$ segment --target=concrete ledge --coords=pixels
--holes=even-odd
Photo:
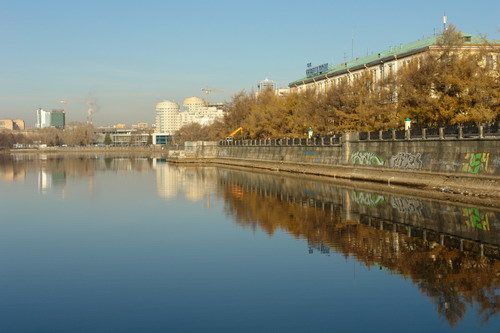
[[[500,207],[500,179],[496,177],[472,177],[442,174],[406,172],[402,170],[374,169],[356,167],[293,163],[242,159],[216,158],[217,159],[197,158],[181,159],[167,160],[175,163],[207,164],[208,163],[217,165],[247,168],[254,168],[264,170],[295,173],[304,175],[321,176],[336,179],[384,184],[390,187],[397,187],[400,191],[405,188],[420,192],[415,195],[435,197],[461,202],[472,202],[485,206]]]

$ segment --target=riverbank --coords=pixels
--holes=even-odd
[[[428,196],[436,199],[470,203],[492,207],[500,207],[500,178],[494,175],[470,174],[465,173],[459,174],[453,173],[367,167],[359,165],[327,165],[316,163],[307,163],[278,161],[250,158],[232,158],[227,156],[228,147],[223,147],[204,145],[204,150],[199,148],[182,150],[164,149],[136,147],[65,147],[0,151],[1,154],[102,154],[107,155],[126,154],[130,155],[141,154],[147,154],[157,158],[168,158],[169,162],[176,163],[207,164],[275,172],[281,172],[318,177],[323,177],[327,180],[350,182],[354,181],[379,187],[383,184],[388,191],[395,190],[399,192],[403,191],[408,194],[420,196]],[[245,150],[238,148],[240,152]]]
[[[153,157],[166,158],[170,149],[174,149],[179,147],[167,147],[163,146],[157,147],[109,147],[87,146],[82,147],[50,147],[35,149],[13,149],[0,151],[0,155],[26,155],[30,154],[47,155],[73,155],[77,154],[79,155],[98,154],[107,155],[126,154],[130,155],[145,154],[150,155]]]
[[[245,140],[237,143],[195,142],[187,144],[183,151],[169,151],[169,161],[180,163],[205,163],[320,176],[351,181],[359,181],[396,186],[432,193],[452,195],[456,201],[468,201],[477,199],[490,206],[500,206],[500,137],[485,137],[463,138],[441,136],[437,138],[403,136],[399,138],[383,139],[383,135],[375,136],[369,135],[363,136],[358,133],[345,133],[341,141],[319,142],[288,140]]]
[[[466,203],[472,203],[483,206],[500,208],[500,180],[487,178],[469,177],[459,177],[443,174],[420,173],[416,174],[399,171],[375,170],[367,168],[338,167],[292,163],[280,163],[252,160],[188,158],[168,158],[169,163],[182,163],[202,165],[206,164],[247,169],[257,169],[261,171],[282,172],[295,174],[303,176],[320,177],[328,181],[341,182],[356,187],[356,184],[363,184],[364,188],[368,187],[378,190],[384,189],[386,191],[395,192],[441,200],[448,200]]]

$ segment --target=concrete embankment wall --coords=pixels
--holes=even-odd
[[[337,166],[364,167],[379,169],[432,172],[453,174],[462,176],[467,175],[494,177],[500,177],[500,139],[442,140],[409,140],[387,141],[359,141],[353,135],[341,144],[330,146],[219,146],[217,150],[217,158],[223,159],[232,158],[284,162],[317,164]]]
[[[217,163],[256,167],[294,172],[306,173],[360,180],[384,182],[415,187],[435,189],[457,193],[500,198],[500,138],[448,139],[376,140],[359,140],[359,133],[347,133],[340,144],[328,145],[283,145],[282,143],[273,145],[259,144],[261,141],[242,142],[241,145],[219,145],[215,143],[192,143],[185,149],[189,157],[201,159],[205,158]]]

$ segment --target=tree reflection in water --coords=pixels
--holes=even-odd
[[[500,309],[497,280],[500,270],[500,262],[498,258],[498,249],[490,252],[490,257],[443,246],[436,242],[415,237],[410,237],[406,234],[369,226],[348,218],[341,198],[336,202],[331,202],[325,207],[325,203],[311,198],[311,191],[302,191],[302,198],[288,198],[287,193],[293,192],[291,183],[286,181],[280,184],[279,177],[273,177],[266,186],[264,181],[249,175],[242,177],[230,171],[223,179],[219,179],[222,195],[226,203],[226,211],[234,217],[238,224],[246,228],[258,228],[270,235],[281,229],[297,238],[306,238],[312,248],[330,247],[335,252],[354,257],[368,268],[381,266],[414,282],[423,294],[429,297],[435,303],[438,314],[447,320],[450,326],[454,327],[465,317],[467,304],[477,308],[478,315],[484,323],[498,314]]]
[[[183,182],[201,193],[210,192],[218,183],[218,191],[226,203],[227,213],[234,216],[235,222],[246,228],[260,229],[271,235],[280,229],[297,238],[307,239],[312,252],[315,247],[322,253],[334,252],[353,257],[368,268],[381,266],[414,282],[422,293],[435,303],[438,314],[454,327],[464,318],[468,305],[476,308],[478,316],[484,323],[499,314],[500,303],[498,280],[500,276],[499,245],[500,213],[468,207],[376,193],[362,192],[322,182],[282,176],[211,168],[177,167],[164,165],[157,168],[157,177],[162,174],[159,169],[169,169],[165,182],[180,181],[185,172],[190,182]],[[123,171],[148,172],[153,169],[153,159],[149,156],[114,155],[78,156],[39,155],[33,156],[27,154],[14,157],[0,156],[0,178],[9,181],[24,181],[27,172],[44,172],[64,175],[63,179],[83,177],[92,178],[97,172],[119,172]],[[490,248],[481,257],[478,244],[491,244]],[[476,240],[469,246],[463,246],[461,239]],[[448,235],[448,243],[438,239],[444,235]],[[461,247],[472,251],[460,251]]]

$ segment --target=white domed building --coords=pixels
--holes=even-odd
[[[188,125],[192,123],[198,123],[204,126],[209,125],[217,119],[222,118],[224,114],[223,110],[214,106],[206,106],[205,101],[201,98],[192,96],[184,100],[181,115],[181,127]]]
[[[171,135],[180,128],[180,122],[179,105],[173,101],[165,100],[156,105],[156,132]]]
[[[198,97],[194,96],[184,99],[182,109],[181,109],[177,103],[169,100],[164,100],[156,105],[156,126],[155,133],[153,136],[153,144],[165,144],[173,134],[182,127],[194,123],[198,123],[204,126],[212,124],[217,119],[224,117],[224,112],[221,107],[213,106],[206,107],[203,99]]]
[[[183,105],[183,111],[189,111],[199,109],[205,107],[205,103],[203,99],[198,97],[193,96],[185,99],[184,98]]]

